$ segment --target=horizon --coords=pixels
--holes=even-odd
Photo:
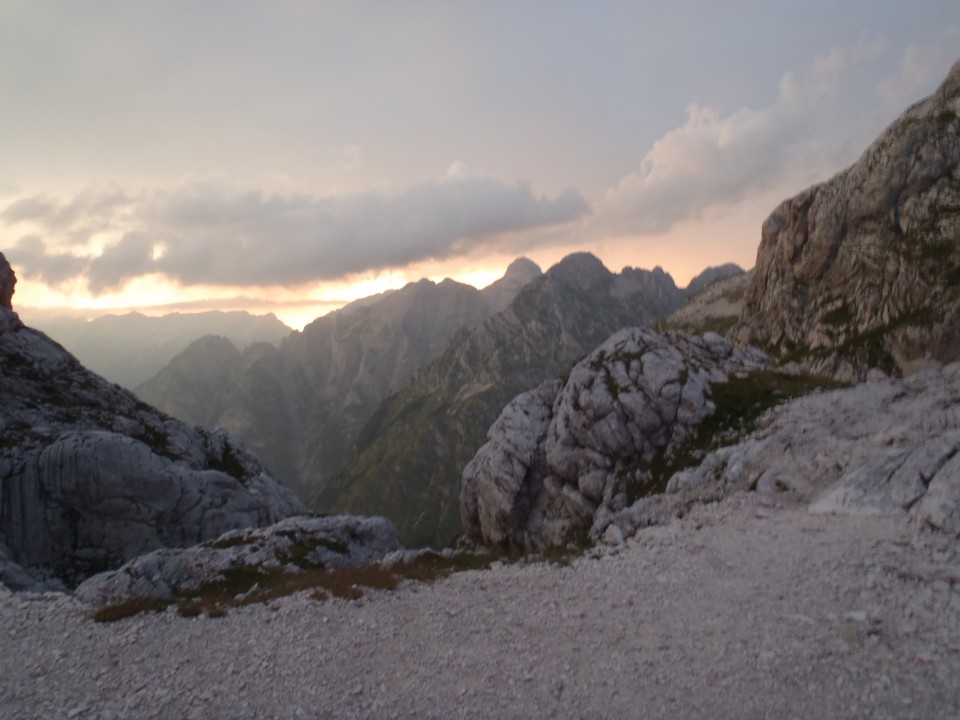
[[[762,222],[780,202],[850,165],[891,121],[943,81],[960,48],[960,20],[953,2],[930,0],[905,6],[854,0],[839,7],[824,0],[802,6],[746,0],[733,10],[693,0],[664,7],[609,1],[589,4],[374,4],[364,11],[348,3],[315,8],[292,2],[249,1],[178,8],[163,3],[8,3],[0,11],[0,92],[6,100],[0,135],[11,139],[0,174],[0,247],[19,275],[17,304],[26,311],[60,306],[93,316],[128,312],[235,310],[273,314],[295,329],[351,301],[426,278],[487,286],[519,255],[547,268],[574,251],[591,251],[609,268],[662,266],[681,287],[706,267],[732,262],[749,269],[755,262]]]
[[[28,325],[33,324],[41,325],[46,322],[64,319],[91,321],[110,316],[114,317],[137,314],[147,317],[158,318],[174,315],[186,315],[216,312],[225,313],[245,313],[257,317],[273,316],[294,331],[302,331],[305,326],[343,308],[353,302],[377,295],[385,295],[424,280],[437,284],[450,280],[473,287],[482,291],[504,276],[505,270],[485,284],[476,284],[448,277],[421,278],[408,281],[403,285],[349,300],[331,302],[331,309],[319,315],[310,315],[308,311],[299,313],[295,310],[265,309],[261,312],[251,312],[244,307],[217,307],[193,306],[189,303],[176,303],[168,305],[111,308],[103,311],[89,308],[21,306],[14,301],[15,311],[29,319]],[[603,265],[613,273],[620,273],[629,268],[651,272],[659,268],[673,279],[678,289],[684,289],[699,275],[720,265],[707,266],[683,283],[679,283],[667,269],[656,266],[652,268],[639,268],[632,266],[624,266],[619,271]],[[314,308],[319,306],[308,300],[304,307]],[[545,268],[538,265],[544,274],[554,266]],[[511,262],[528,258],[520,255]],[[753,267],[745,269],[739,266],[744,272],[750,272]],[[284,318],[293,318],[294,324]],[[201,305],[205,305],[207,301],[201,301]]]

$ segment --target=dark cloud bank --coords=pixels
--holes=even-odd
[[[527,183],[511,185],[484,178],[453,178],[442,181],[421,183],[392,194],[370,193],[330,198],[239,192],[211,184],[197,184],[135,198],[125,195],[80,195],[62,204],[42,197],[21,199],[0,213],[0,218],[8,225],[29,222],[56,236],[59,244],[72,237],[80,247],[95,230],[128,227],[120,239],[95,257],[79,257],[68,251],[52,252],[53,245],[36,234],[23,236],[8,254],[28,274],[55,285],[83,274],[94,293],[118,288],[135,277],[157,272],[183,284],[242,285],[292,284],[338,278],[353,273],[399,266],[422,260],[446,258],[516,233],[564,224],[584,216],[590,208],[578,191],[570,189],[552,198],[535,195]]]

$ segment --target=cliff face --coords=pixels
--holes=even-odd
[[[960,357],[960,116],[960,66],[957,62],[942,85],[931,96],[908,109],[866,151],[856,163],[827,182],[811,188],[782,203],[764,223],[756,265],[735,336],[742,343],[758,344],[779,357],[799,360],[812,369],[849,378],[860,378],[872,367],[907,374],[932,361],[948,361]]]
[[[618,275],[610,272],[592,254],[572,254],[522,289],[507,309],[457,336],[438,358],[418,372],[404,388],[384,401],[360,433],[353,451],[311,501],[318,510],[385,515],[394,521],[404,544],[448,544],[460,534],[459,479],[462,469],[483,443],[487,429],[512,397],[568,370],[570,366],[621,327],[652,322],[680,304],[684,294],[660,268],[651,271],[627,269]]]
[[[74,357],[41,333],[24,326],[12,309],[0,307],[0,572],[6,562],[52,569],[69,582],[159,547],[182,547],[215,537],[230,529],[265,526],[304,511],[303,505],[238,442],[223,431],[210,433],[188,426],[149,407],[128,392],[85,369]],[[0,253],[0,276],[13,273]]]
[[[359,431],[384,397],[402,387],[417,369],[437,356],[459,329],[476,325],[491,313],[480,290],[449,280],[437,283],[422,279],[397,291],[355,303],[319,319],[286,338],[278,348],[262,342],[249,347],[242,354],[224,338],[202,337],[170,362],[159,374],[136,389],[139,397],[183,419],[209,428],[222,426],[238,434],[277,475],[304,496],[340,462]]]

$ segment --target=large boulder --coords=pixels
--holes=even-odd
[[[694,338],[672,333],[662,335],[647,329],[629,328],[617,333],[574,367],[565,382],[550,382],[511,401],[488,432],[488,441],[464,469],[461,490],[461,517],[467,538],[484,545],[507,550],[537,550],[562,543],[588,532],[596,540],[606,529],[613,514],[624,508],[634,495],[657,489],[656,464],[663,464],[696,438],[702,423],[715,411],[710,385],[725,382],[731,374],[743,375],[766,366],[766,357],[757,350],[737,350],[715,332]]]
[[[931,96],[908,109],[848,169],[782,203],[764,223],[755,268],[735,337],[742,343],[758,345],[776,356],[799,360],[809,368],[847,379],[862,379],[874,365],[889,373],[908,374],[934,363],[960,359],[960,66],[957,62],[942,85]]]
[[[303,517],[289,518],[266,528],[231,531],[214,540],[186,549],[161,549],[136,558],[116,570],[94,575],[76,588],[76,597],[91,604],[104,605],[132,598],[148,598],[167,600],[199,591],[205,587],[239,576],[247,584],[237,590],[247,592],[255,585],[281,573],[298,573],[304,570],[325,570],[376,563],[402,550],[392,524],[382,517],[333,516],[321,518]]]

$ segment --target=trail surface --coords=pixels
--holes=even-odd
[[[0,595],[0,718],[684,718],[960,718],[960,549],[955,538],[914,529],[899,520],[814,514],[751,494],[698,510],[666,526],[645,530],[622,546],[580,558],[571,565],[521,564],[459,574],[430,585],[409,584],[394,592],[370,592],[359,601],[314,601],[305,595],[233,610],[225,617],[183,619],[172,611],[106,624],[93,623],[86,608],[67,596]]]

